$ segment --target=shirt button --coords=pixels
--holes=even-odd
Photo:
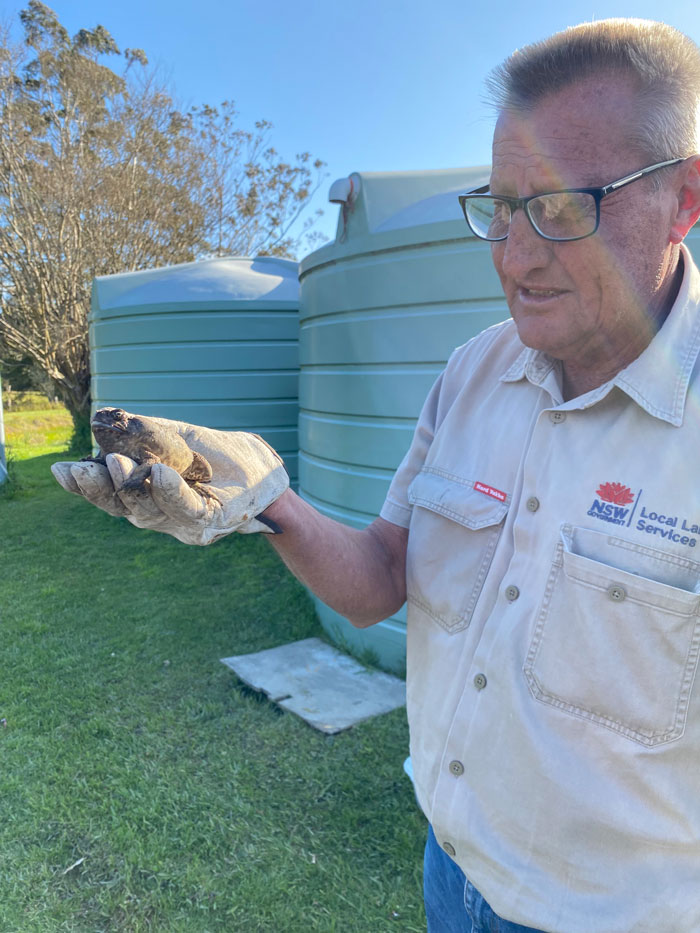
[[[450,762],[449,769],[452,774],[457,777],[462,776],[464,772],[464,765],[459,761],[455,760]]]
[[[487,684],[487,680],[486,676],[482,673],[478,673],[474,678],[473,683],[477,690],[483,690]]]
[[[608,595],[610,599],[614,601],[619,602],[623,601],[626,597],[626,592],[622,586],[616,585],[611,585],[608,589]]]
[[[550,419],[553,424],[557,424],[561,423],[566,420],[566,413],[562,411],[550,411]]]
[[[514,585],[509,585],[505,590],[505,595],[507,600],[511,602],[517,600],[520,594],[519,588]]]
[[[526,508],[531,512],[535,512],[540,508],[540,503],[537,497],[532,496],[527,500],[526,504]]]
[[[453,857],[456,855],[456,851],[454,847],[448,842],[443,842],[442,847],[445,852],[451,857]]]

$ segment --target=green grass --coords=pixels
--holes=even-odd
[[[193,548],[107,516],[59,488],[48,471],[67,443],[73,426],[63,411],[6,415],[7,438],[17,482],[15,495],[0,495],[0,720],[0,847],[0,930],[4,933],[128,931],[268,933],[372,933],[425,930],[420,884],[425,825],[401,766],[408,749],[404,711],[379,717],[332,738],[324,736],[244,686],[218,659],[321,633],[307,594],[284,568],[262,536],[231,536],[208,548]]]

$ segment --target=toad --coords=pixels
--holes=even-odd
[[[147,416],[131,414],[120,408],[102,408],[95,413],[90,426],[100,448],[99,455],[83,459],[104,464],[107,453],[118,453],[134,459],[138,466],[120,488],[129,490],[140,489],[150,475],[153,464],[161,462],[175,469],[190,486],[207,499],[211,499],[221,504],[221,500],[204,485],[212,481],[212,470],[208,461],[198,453],[192,450],[176,430]]]

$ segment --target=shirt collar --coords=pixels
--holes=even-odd
[[[678,426],[682,423],[690,378],[700,351],[700,274],[687,247],[683,243],[681,247],[684,263],[684,274],[678,295],[662,328],[642,353],[630,364],[612,379],[588,393],[565,404],[567,408],[587,408],[599,401],[616,386],[625,393],[651,415]],[[514,382],[525,378],[533,385],[545,387],[556,375],[559,363],[541,351],[525,348],[501,377],[501,381]]]

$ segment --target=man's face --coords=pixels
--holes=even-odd
[[[607,379],[637,356],[650,340],[649,315],[657,313],[669,295],[676,252],[668,240],[675,197],[668,185],[656,193],[648,177],[605,197],[601,203],[601,220],[597,233],[586,239],[564,243],[548,242],[536,233],[522,210],[513,215],[508,239],[492,244],[493,259],[521,339],[525,345],[546,351],[569,366],[600,373]],[[546,97],[532,112],[523,115],[501,114],[494,133],[491,192],[520,197],[572,187],[603,186],[652,162],[630,146],[628,132],[636,103],[629,83],[610,77],[591,79]]]

